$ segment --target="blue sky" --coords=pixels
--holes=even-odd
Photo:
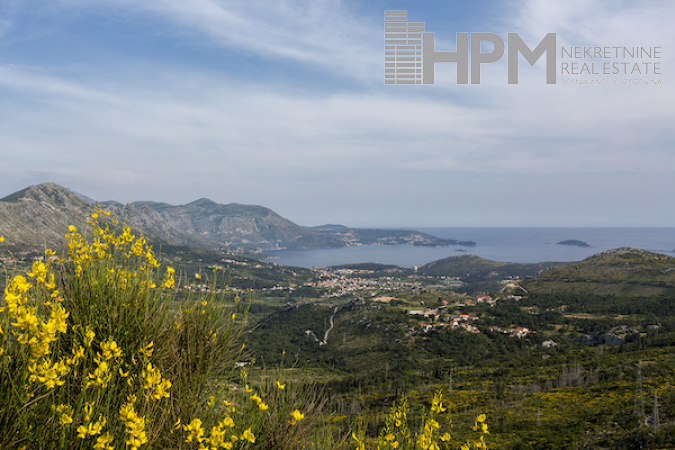
[[[299,224],[342,223],[353,226],[673,226],[675,219],[672,196],[675,191],[675,104],[673,54],[675,5],[672,1],[572,0],[478,1],[275,1],[171,0],[3,0],[0,4],[0,196],[44,181],[53,181],[98,200],[151,200],[182,204],[205,196],[215,201],[265,205]],[[659,85],[563,85],[546,85],[542,80],[543,64],[521,68],[519,85],[506,84],[506,58],[484,68],[480,85],[456,85],[452,65],[436,64],[436,84],[420,86],[384,86],[383,19],[384,10],[407,10],[410,21],[426,22],[426,30],[434,32],[436,50],[455,50],[455,32],[518,33],[526,42],[537,43],[548,33],[556,33],[558,46],[661,46],[661,72]]]

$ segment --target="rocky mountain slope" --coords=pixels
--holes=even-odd
[[[409,230],[371,230],[340,227],[333,229],[312,229],[299,226],[268,208],[253,205],[221,204],[203,198],[187,204],[176,206],[165,203],[141,201],[124,205],[114,201],[100,202],[101,206],[123,221],[127,222],[131,228],[157,243],[191,246],[223,251],[254,251],[281,249],[324,248],[368,244],[451,245],[458,241],[444,240],[427,234]],[[15,248],[40,248],[59,245],[69,225],[75,225],[82,230],[86,225],[86,220],[92,209],[91,200],[54,183],[44,183],[21,190],[0,200],[0,231]]]
[[[243,205],[234,203],[225,205],[216,203],[205,197],[185,205],[174,206],[165,203],[145,202],[135,202],[130,205],[139,208],[148,208],[157,213],[166,224],[186,234],[207,242],[219,249],[229,249],[236,248],[244,250],[291,248],[331,247],[340,245],[339,241],[328,235],[324,235],[308,230],[277,214],[269,208],[253,205]]]
[[[92,211],[92,206],[77,194],[53,182],[32,186],[0,199],[0,232],[6,239],[6,246],[13,250],[22,251],[34,249],[39,250],[45,247],[58,247],[62,245],[69,226],[73,225],[83,231],[87,226],[86,220]],[[199,246],[200,242],[170,226],[153,210],[145,206],[123,205],[116,203],[105,208],[113,215],[120,218],[120,222],[125,221],[137,233],[142,233],[157,243],[168,243],[176,245],[194,245]]]
[[[32,186],[0,199],[0,232],[5,238],[5,246],[15,250],[32,249],[46,246],[54,246],[63,242],[69,225],[74,225],[81,229],[86,223],[86,211],[92,209],[79,196],[53,183],[47,183],[36,186]]]

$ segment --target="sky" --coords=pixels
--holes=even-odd
[[[55,182],[94,199],[127,202],[146,200],[183,204],[205,197],[217,202],[262,205],[303,226],[337,223],[358,227],[643,226],[675,226],[675,101],[674,28],[675,3],[670,0],[377,1],[77,0],[1,0],[0,15],[0,197],[37,183]],[[456,51],[456,33],[495,33],[505,40],[514,32],[532,49],[549,33],[556,33],[557,84],[546,84],[543,58],[531,67],[520,56],[518,84],[507,84],[507,57],[481,67],[481,84],[457,84],[454,64],[435,63],[435,84],[409,86],[384,84],[384,10],[408,10],[408,21],[422,22],[435,37],[435,51]],[[635,59],[631,63],[658,62],[660,74],[562,74],[561,47],[659,47],[659,58]],[[568,59],[569,64],[626,62],[621,58]],[[482,43],[481,53],[493,51],[490,43]]]

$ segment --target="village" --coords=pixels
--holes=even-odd
[[[443,305],[436,308],[412,309],[408,311],[408,315],[418,316],[426,320],[419,322],[420,329],[424,332],[446,328],[453,329],[460,329],[470,333],[480,333],[479,328],[471,324],[473,322],[479,319],[479,316],[470,314],[454,312],[450,313],[448,310],[451,305],[448,305],[447,301],[443,301]],[[494,326],[490,326],[489,331],[505,334],[511,337],[522,338],[533,332],[532,330],[521,326],[508,329],[504,329]],[[480,303],[485,303],[491,306],[495,306],[497,299],[487,295],[481,295],[454,306],[474,306]],[[523,298],[519,296],[509,295],[500,298],[515,300],[519,300]]]
[[[426,289],[430,289],[430,282],[428,278],[414,276],[405,278],[396,275],[397,270],[393,268],[391,276],[373,276],[374,272],[370,270],[340,269],[327,268],[316,270],[316,278],[304,285],[322,290],[321,296],[325,299],[357,296],[389,304],[400,295],[407,297],[422,292]],[[462,330],[471,333],[481,333],[480,329],[473,324],[480,317],[476,315],[460,311],[480,304],[485,304],[494,307],[499,299],[519,301],[524,297],[515,295],[506,295],[495,297],[488,295],[478,295],[471,297],[467,296],[460,301],[452,304],[446,300],[440,300],[438,306],[430,307],[425,307],[422,301],[420,307],[413,307],[407,310],[407,314],[418,319],[418,331],[425,333],[435,330],[448,329]],[[522,338],[533,332],[528,327],[520,326],[503,329],[492,325],[489,330],[496,333],[500,333],[517,338]],[[459,281],[455,280],[456,285],[462,285]],[[512,279],[505,282],[512,283]],[[433,282],[438,283],[435,278]]]

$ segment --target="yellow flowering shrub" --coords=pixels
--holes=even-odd
[[[102,449],[125,448],[179,448],[183,439],[172,433],[171,423],[194,414],[201,403],[200,396],[231,368],[241,347],[235,342],[241,333],[244,321],[235,322],[229,318],[237,312],[245,319],[246,305],[239,301],[229,305],[215,298],[214,288],[209,299],[181,295],[175,269],[167,265],[161,272],[159,259],[143,236],[136,236],[128,226],[120,226],[97,206],[88,219],[89,227],[83,234],[74,225],[68,228],[65,247],[60,259],[48,248],[44,257],[34,261],[26,273],[13,276],[7,281],[0,307],[0,448],[61,449],[86,448]],[[218,426],[212,430],[214,443],[218,441]],[[193,313],[200,304],[204,314]]]

